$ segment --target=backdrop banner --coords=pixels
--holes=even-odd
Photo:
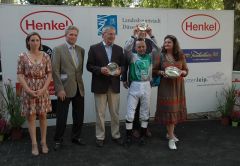
[[[232,79],[233,47],[234,12],[227,10],[218,11],[202,10],[151,9],[137,8],[76,7],[62,6],[48,6],[26,5],[21,6],[9,5],[0,5],[0,20],[1,24],[0,31],[0,51],[2,66],[3,82],[10,78],[13,82],[17,82],[16,75],[18,55],[22,52],[27,51],[25,45],[25,39],[27,34],[33,31],[38,32],[42,37],[43,50],[51,56],[54,47],[65,42],[64,34],[66,26],[73,25],[78,26],[80,30],[77,43],[85,49],[84,70],[83,77],[85,85],[85,122],[95,122],[95,116],[94,97],[90,90],[91,86],[91,74],[86,69],[87,54],[90,46],[102,40],[101,32],[104,25],[111,25],[115,27],[117,31],[115,43],[121,46],[123,46],[133,33],[133,28],[139,23],[145,21],[152,29],[159,46],[162,46],[164,37],[168,34],[175,35],[178,39],[187,59],[189,70],[189,74],[185,79],[185,86],[186,92],[188,113],[206,112],[215,111],[217,104],[216,92],[221,91],[223,87],[231,85]],[[120,119],[125,119],[127,98],[127,90],[121,85],[120,112]],[[151,117],[153,117],[156,109],[157,91],[157,87],[152,88],[151,105]],[[48,116],[49,120],[49,125],[55,125],[55,114],[54,112]],[[53,105],[53,109],[55,112],[56,97],[52,95]],[[71,110],[67,123],[71,123]],[[51,86],[50,91],[53,94],[53,87]],[[109,112],[106,119],[110,120]]]

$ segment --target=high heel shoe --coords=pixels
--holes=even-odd
[[[34,156],[38,156],[39,154],[38,145],[36,144],[32,144],[32,155]]]
[[[169,149],[172,150],[176,150],[177,149],[174,139],[170,139],[168,143]]]
[[[43,154],[47,154],[49,151],[48,147],[46,143],[42,143],[41,145],[42,151]]]

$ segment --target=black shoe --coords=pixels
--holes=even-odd
[[[80,138],[73,138],[72,141],[72,143],[82,146],[87,144]]]
[[[123,145],[123,141],[121,137],[119,138],[112,138],[112,141],[117,144],[119,145]]]
[[[132,144],[132,138],[130,137],[126,137],[123,143],[124,146],[126,147],[130,147]]]
[[[96,146],[99,147],[103,147],[104,143],[104,141],[102,140],[98,140],[97,138],[96,142]]]
[[[146,144],[146,138],[145,137],[141,137],[139,141],[139,145],[142,146]]]
[[[60,142],[55,142],[54,149],[56,151],[60,150],[62,146],[62,143]]]

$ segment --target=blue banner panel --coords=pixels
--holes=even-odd
[[[215,49],[183,49],[184,55],[185,53],[187,63],[196,63],[213,62],[221,62],[221,49],[219,48]]]

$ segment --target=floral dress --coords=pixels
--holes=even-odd
[[[22,74],[29,88],[34,91],[41,89],[44,85],[46,80],[47,80],[47,75],[52,72],[51,61],[49,55],[43,52],[42,51],[43,56],[41,62],[39,63],[34,63],[30,60],[29,55],[28,53],[21,53],[19,56],[17,70],[17,74]],[[40,114],[50,112],[52,109],[51,102],[48,90],[41,96],[39,97],[34,97],[30,95],[23,90],[22,93],[22,97],[23,115],[36,114]]]
[[[161,77],[161,81],[159,86],[158,88],[157,103],[157,107],[155,115],[155,121],[159,123],[164,125],[175,124],[185,121],[187,117],[187,113],[186,102],[185,93],[184,78],[181,76],[177,78],[171,78]],[[158,70],[161,68],[161,70],[165,70],[166,67],[170,66],[174,66],[182,70],[186,70],[188,73],[188,69],[184,55],[181,55],[179,61],[170,62],[166,57],[167,56],[163,55],[162,60],[161,66],[160,68],[160,64]]]

